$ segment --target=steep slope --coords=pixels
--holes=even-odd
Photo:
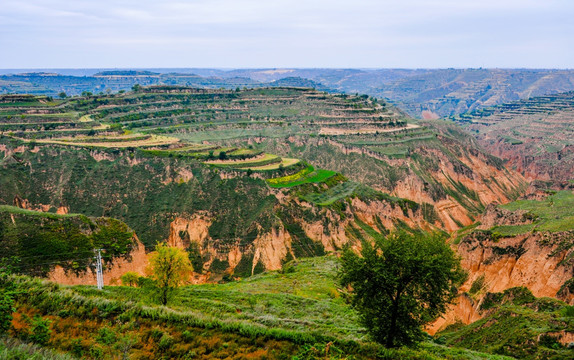
[[[273,189],[259,176],[217,168],[208,168],[197,160],[150,156],[144,152],[110,150],[106,152],[47,145],[30,150],[26,147],[20,147],[2,162],[0,196],[2,202],[11,203],[14,198],[24,199],[30,208],[53,209],[64,206],[72,212],[80,212],[92,216],[114,216],[127,222],[147,245],[166,239],[186,249],[196,244],[205,269],[217,272],[234,269],[238,274],[247,275],[265,268],[278,269],[285,258],[319,255],[338,249],[350,240],[359,242],[371,232],[384,232],[396,225],[397,220],[410,227],[427,226],[419,205],[410,201],[394,198],[358,186],[330,206],[320,206],[299,199],[299,195],[319,193],[346,181],[339,175],[326,179],[324,185],[311,183],[295,189]]]
[[[210,90],[168,86],[155,86],[124,94],[54,100],[44,97],[3,96],[0,118],[6,128],[0,142],[0,202],[11,205],[17,197],[34,209],[64,208],[91,216],[111,216],[127,222],[147,246],[163,240],[194,252],[198,271],[217,273],[225,271],[247,276],[265,269],[279,269],[285,260],[335,251],[348,242],[359,247],[361,242],[381,235],[396,227],[442,228],[450,231],[471,223],[491,201],[506,202],[518,196],[525,185],[520,176],[505,169],[499,160],[480,151],[470,137],[443,122],[413,123],[399,109],[365,96],[331,95],[310,89],[274,88],[251,90]]]
[[[112,276],[118,277],[126,271],[136,269],[139,257],[145,253],[143,246],[129,227],[124,223],[115,219],[103,217],[93,218],[77,214],[58,214],[29,210],[11,206],[0,205],[0,259],[3,269],[12,269],[14,272],[52,278],[60,282],[69,283],[75,281],[86,284],[95,284],[95,249],[103,250],[103,263],[108,280]],[[137,269],[142,273],[144,269]]]
[[[429,331],[434,332],[456,322],[469,324],[483,317],[485,313],[480,311],[481,304],[488,300],[488,292],[502,292],[514,287],[525,287],[537,297],[554,297],[562,300],[569,304],[574,305],[574,263],[574,193],[570,190],[555,191],[544,188],[544,191],[535,191],[526,196],[532,200],[524,199],[504,205],[492,205],[488,207],[480,222],[460,231],[453,236],[456,248],[461,257],[463,267],[470,273],[467,281],[460,288],[461,294],[456,305],[451,308],[444,317],[429,327]]]
[[[415,123],[399,132],[386,132],[362,133],[354,131],[347,133],[325,135],[318,138],[298,136],[280,140],[260,138],[255,140],[268,151],[284,155],[305,158],[322,167],[333,169],[349,176],[352,180],[364,183],[378,190],[421,203],[432,204],[436,210],[428,214],[427,219],[445,230],[454,230],[472,223],[482,212],[485,206],[493,202],[504,203],[516,198],[525,188],[526,182],[517,174],[505,169],[499,159],[493,157],[480,150],[472,138],[454,127],[442,122]]]
[[[572,261],[574,257],[574,194],[571,190],[551,193],[543,200],[521,200],[498,207],[493,206],[489,208],[483,218],[483,222],[475,231],[463,237],[458,246],[458,251],[463,257],[463,265],[470,270],[472,274],[468,281],[469,285],[483,276],[486,290],[497,292],[516,286],[526,286],[537,296],[548,296],[555,297],[563,285],[574,276]],[[573,298],[563,298],[570,302]]]
[[[417,348],[386,349],[368,340],[363,329],[357,323],[356,315],[346,302],[345,293],[339,292],[337,281],[337,262],[335,257],[316,257],[289,262],[281,272],[268,272],[248,278],[223,284],[208,284],[183,287],[167,306],[159,306],[149,288],[119,287],[105,287],[101,292],[90,286],[63,286],[25,277],[0,277],[0,290],[10,288],[16,292],[16,311],[10,336],[24,339],[31,327],[29,318],[36,315],[52,321],[49,325],[52,332],[46,347],[80,357],[116,358],[120,357],[139,358],[254,358],[283,359],[295,356],[304,359],[370,359],[384,357],[389,359],[434,360],[450,359],[473,360],[479,359],[506,360],[511,358],[472,351],[462,348],[443,346],[427,341]],[[0,351],[2,351],[4,339],[0,339]]]
[[[531,98],[461,115],[452,119],[468,130],[475,133],[481,145],[493,154],[507,160],[507,166],[520,172],[528,179],[563,181],[574,179],[574,92]]]
[[[448,345],[469,348],[474,350],[515,357],[521,359],[571,359],[573,354],[574,332],[573,307],[555,299],[534,297],[530,291],[523,287],[516,287],[497,293],[487,293],[486,298],[479,307],[484,314],[484,318],[468,326],[454,325],[438,334]]]

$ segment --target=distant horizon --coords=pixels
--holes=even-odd
[[[160,70],[214,70],[223,71],[246,70],[359,70],[366,71],[389,70],[535,70],[543,70],[569,71],[574,70],[574,67],[570,68],[548,67],[451,67],[368,67],[321,67],[317,66],[311,67],[201,67],[193,66],[191,67],[40,67],[18,68],[0,68],[0,71],[32,71],[36,72],[45,71],[68,70]]]

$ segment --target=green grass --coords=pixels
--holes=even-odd
[[[566,311],[569,307],[563,302],[552,298],[535,298],[526,288],[513,288],[507,290],[503,293],[487,294],[489,300],[490,312],[483,318],[467,326],[448,328],[438,334],[444,340],[447,345],[462,347],[485,352],[515,357],[521,359],[572,359],[573,351],[567,349],[548,336],[563,331],[570,333],[574,332],[574,318]]]
[[[58,214],[50,212],[44,212],[25,209],[13,206],[5,205],[0,205],[0,212],[5,212],[11,214],[19,214],[33,216],[55,219],[67,218],[79,216],[84,216],[79,214]]]
[[[5,337],[6,338],[0,338],[0,359],[9,360],[74,360],[75,358],[68,354],[61,353],[43,348],[37,345],[23,342],[17,339]]]
[[[330,205],[337,201],[345,198],[353,194],[354,192],[360,184],[358,183],[348,181],[336,185],[333,187],[321,193],[310,193],[303,196],[303,199],[317,205],[324,206]]]
[[[337,259],[333,256],[299,259],[286,265],[290,270],[283,272],[268,272],[225,284],[207,284],[183,287],[169,305],[177,311],[195,311],[214,318],[227,321],[245,321],[263,326],[296,331],[317,331],[323,334],[351,340],[360,340],[366,337],[365,330],[357,324],[357,316],[345,302],[338,290],[336,275]],[[93,287],[80,287],[72,288],[82,295],[94,296],[138,302],[142,300],[142,290],[137,288],[117,287],[108,287],[102,292],[93,291]],[[143,303],[150,304],[156,303],[148,296]]]
[[[246,169],[250,169],[254,171],[266,171],[277,170],[281,168],[286,169],[296,165],[301,162],[300,161],[299,159],[289,158],[282,158],[281,162],[274,163],[261,166],[251,166]]]
[[[219,161],[215,160],[207,163],[215,166],[222,167],[239,168],[243,168],[260,167],[268,165],[282,162],[282,159],[276,155],[270,154],[264,154],[261,158],[257,159],[235,160],[231,160]]]
[[[281,178],[277,179],[271,179],[267,181],[270,186],[276,188],[288,188],[310,183],[321,183],[325,181],[331,177],[337,174],[335,171],[319,169],[306,174],[291,181],[286,181],[288,182],[281,181]],[[276,182],[272,180],[280,180]]]
[[[135,344],[129,354],[162,354],[169,358],[180,358],[190,347],[185,344],[196,344],[192,349],[208,357],[223,357],[222,349],[229,347],[226,357],[237,351],[260,352],[271,346],[280,349],[283,354],[305,353],[314,348],[324,349],[327,342],[342,355],[352,355],[357,359],[404,359],[408,360],[473,359],[506,359],[501,356],[487,354],[425,342],[414,348],[386,349],[369,341],[365,331],[358,323],[356,314],[348,305],[344,294],[339,291],[337,283],[337,259],[332,256],[295,260],[285,265],[282,272],[268,272],[245,279],[223,284],[207,284],[182,287],[166,307],[159,306],[149,289],[107,286],[100,292],[93,286],[61,286],[24,277],[9,278],[11,286],[27,290],[17,297],[18,312],[33,312],[52,319],[54,331],[49,346],[58,350],[75,351],[84,350],[85,355],[100,347],[96,335],[103,328],[115,337],[130,336]],[[117,358],[118,347],[108,346],[102,349],[105,359]],[[340,359],[344,357],[326,357],[324,350],[320,357],[302,357],[306,359]],[[170,342],[169,350],[161,345],[160,338],[167,338]],[[269,359],[285,359],[271,352]],[[213,354],[200,349],[207,346]],[[82,342],[82,347],[72,345]]]
[[[570,191],[560,191],[552,195],[541,201],[533,200],[520,200],[500,206],[503,208],[511,211],[524,210],[529,212],[537,218],[532,224],[520,225],[510,225],[498,226],[492,229],[500,234],[510,236],[529,232],[535,229],[538,231],[547,231],[556,232],[574,229],[574,193]]]

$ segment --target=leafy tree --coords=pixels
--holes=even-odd
[[[137,92],[141,91],[141,87],[142,88],[140,84],[136,84],[132,86],[132,90],[135,92]]]
[[[149,271],[158,291],[161,303],[166,305],[170,296],[180,285],[186,281],[193,269],[187,254],[185,251],[175,247],[171,247],[164,243],[156,245],[155,251],[150,256],[150,264]]]
[[[67,96],[68,95],[64,92],[60,92],[58,96],[62,99],[65,99]]]
[[[132,286],[134,287],[138,285],[138,281],[140,276],[136,272],[130,271],[129,271],[121,275],[120,279],[122,283],[123,286]]]
[[[388,347],[413,344],[423,338],[422,326],[436,319],[457,296],[456,286],[464,281],[466,274],[462,269],[458,258],[453,251],[438,234],[408,233],[403,231],[390,234],[387,238],[375,240],[374,245],[364,242],[361,257],[347,248],[341,258],[340,280],[343,286],[349,286],[352,290],[352,304],[359,313],[361,323],[367,328],[374,340]]]

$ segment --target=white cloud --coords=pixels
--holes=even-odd
[[[0,67],[72,67],[197,66],[254,67],[297,66],[302,67],[333,66],[371,67],[490,66],[551,66],[574,67],[574,2],[567,0],[359,0],[352,1],[322,0],[91,0],[4,0],[0,9],[0,49],[6,49],[10,56],[0,57]],[[514,51],[501,54],[499,49],[510,48]]]

